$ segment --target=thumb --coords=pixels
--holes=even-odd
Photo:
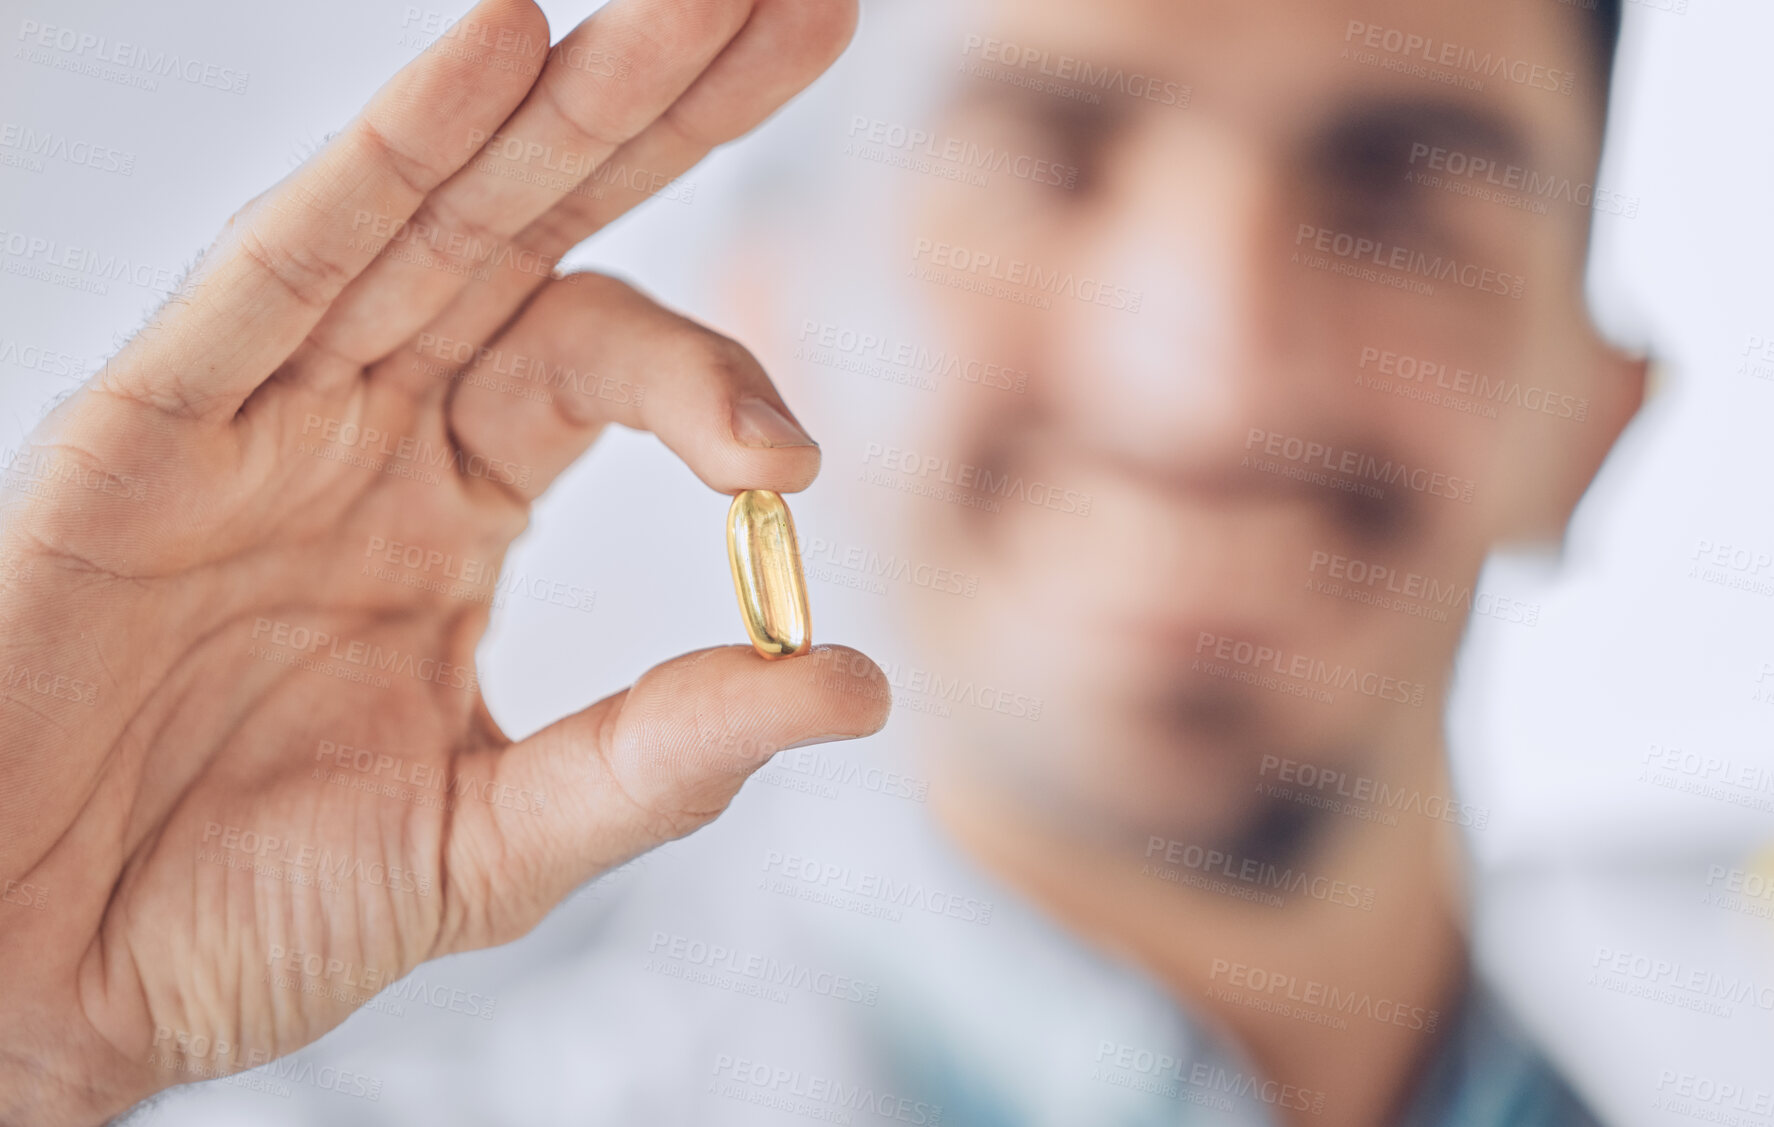
[[[785,747],[872,735],[885,724],[891,700],[887,679],[871,659],[845,646],[817,646],[799,659],[766,661],[747,646],[726,646],[686,654],[651,669],[629,688],[504,749],[469,753],[458,762],[458,776],[470,777],[455,793],[474,793],[488,801],[457,804],[445,850],[445,913],[435,955],[507,942],[530,930],[565,894],[594,875],[706,824],[724,810],[747,777]]]

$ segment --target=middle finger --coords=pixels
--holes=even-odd
[[[366,271],[353,281],[313,332],[316,340],[332,352],[366,366],[387,355],[432,319],[475,275],[504,265],[512,237],[552,207],[607,157],[671,106],[745,24],[754,0],[614,0],[561,40],[525,101],[464,167],[435,190]],[[533,176],[534,153],[558,153],[561,175]],[[554,263],[536,260],[526,267],[546,277]],[[375,224],[375,216],[353,219]]]

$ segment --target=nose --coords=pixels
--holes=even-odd
[[[1298,268],[1290,274],[1287,176],[1257,138],[1192,126],[1130,147],[1115,182],[1105,183],[1096,223],[1075,247],[1078,270],[1139,294],[1137,313],[1073,303],[1058,318],[1058,370],[1067,374],[1052,385],[1068,428],[1079,439],[1161,476],[1218,481],[1241,479],[1236,471],[1255,434],[1288,430],[1305,438],[1329,427],[1313,394],[1316,367],[1327,362],[1309,346],[1311,303],[1298,299]]]

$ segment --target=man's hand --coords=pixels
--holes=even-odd
[[[498,566],[534,500],[611,422],[652,431],[715,491],[804,489],[820,461],[746,351],[606,277],[553,277],[557,258],[722,143],[752,128],[835,59],[855,26],[853,0],[615,0],[555,46],[533,0],[484,0],[299,171],[237,213],[180,294],[96,378],[48,418],[7,475],[0,532],[0,1123],[95,1123],[162,1087],[255,1066],[310,1042],[423,959],[515,939],[584,879],[713,818],[767,755],[792,743],[867,735],[885,722],[886,681],[862,655],[834,648],[776,663],[738,645],[680,657],[648,672],[631,688],[516,744],[491,721],[473,671]]]

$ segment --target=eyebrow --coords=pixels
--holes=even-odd
[[[1432,96],[1407,98],[1370,98],[1341,105],[1312,125],[1306,137],[1313,162],[1323,168],[1386,173],[1410,162],[1414,145],[1459,152],[1508,165],[1526,165],[1534,152],[1524,125],[1514,116],[1461,100]],[[950,109],[1009,110],[1070,134],[1089,135],[1114,129],[1131,112],[1108,95],[1095,104],[969,74],[956,85],[949,100]]]
[[[999,81],[977,74],[967,74],[954,88],[948,102],[950,110],[1008,110],[1066,131],[1084,133],[1097,129],[1106,130],[1113,128],[1126,114],[1125,108],[1112,104],[1117,95],[1079,90],[1081,94],[1096,93],[1098,100],[1092,102],[1086,97],[1072,98],[1015,84]]]
[[[1503,164],[1524,165],[1533,150],[1522,127],[1514,118],[1461,101],[1409,99],[1362,102],[1336,110],[1310,134],[1310,144],[1317,162],[1327,167],[1399,166],[1422,146],[1483,157]]]

